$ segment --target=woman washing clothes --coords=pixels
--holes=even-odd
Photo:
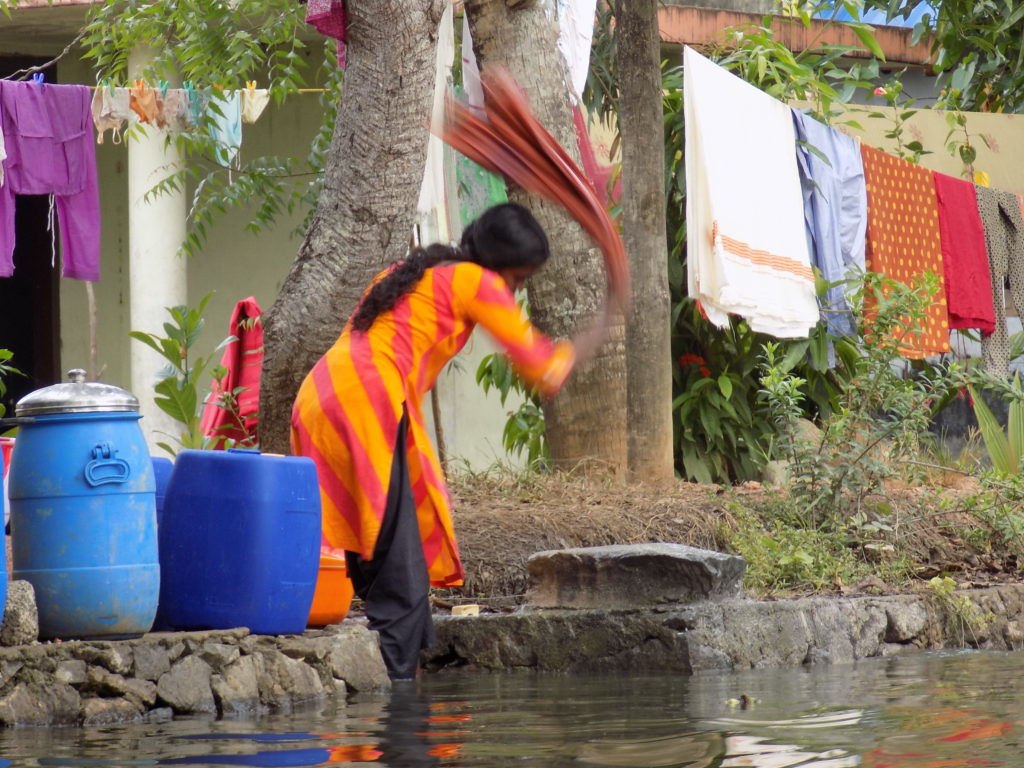
[[[462,584],[463,577],[444,479],[424,425],[421,402],[445,364],[462,348],[478,323],[502,345],[519,377],[546,397],[557,393],[575,365],[593,355],[606,336],[610,312],[605,308],[574,341],[553,342],[532,326],[515,301],[514,293],[550,256],[547,236],[532,214],[520,205],[508,203],[490,208],[466,228],[458,248],[439,244],[416,249],[373,281],[334,345],[317,363],[302,383],[292,413],[292,451],[313,459],[317,466],[323,507],[323,534],[329,545],[346,550],[346,564],[357,595],[364,601],[369,627],[379,633],[383,656],[392,680],[410,679],[416,675],[419,652],[435,642],[428,586],[448,587]]]

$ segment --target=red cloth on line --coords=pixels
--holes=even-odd
[[[938,200],[939,221],[944,281],[947,299],[950,329],[979,328],[985,336],[991,335],[996,327],[989,264],[986,249],[983,226],[978,209],[974,184],[945,174],[932,171]]]
[[[251,436],[257,438],[259,391],[263,352],[262,312],[255,298],[251,296],[236,303],[229,325],[229,334],[237,339],[227,344],[219,365],[227,369],[223,389],[214,381],[211,394],[206,401],[200,424],[203,434],[210,437],[219,437],[239,441]],[[222,391],[231,391],[240,387],[246,388],[237,396],[238,416],[217,405]],[[224,448],[224,440],[218,440],[218,448]]]

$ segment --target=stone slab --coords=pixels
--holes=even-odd
[[[536,608],[624,609],[730,598],[738,595],[746,564],[742,557],[673,543],[650,543],[556,550],[536,553],[527,560],[529,584],[526,599],[529,606]]]

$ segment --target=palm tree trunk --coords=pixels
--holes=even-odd
[[[663,99],[660,66],[660,38],[657,12],[658,0],[617,0],[615,29],[619,100],[618,126],[622,140],[622,209],[624,241],[632,272],[632,306],[626,322],[626,347],[628,378],[628,443],[630,476],[637,480],[658,483],[674,478],[670,315],[671,309],[668,283],[664,177]]]
[[[433,89],[438,25],[446,0],[351,0],[347,5],[348,34],[344,92],[325,166],[324,186],[311,226],[276,299],[265,318],[264,353],[260,398],[260,443],[263,451],[288,453],[290,413],[295,394],[308,371],[336,339],[369,280],[386,265],[403,257],[407,252],[425,160]]]

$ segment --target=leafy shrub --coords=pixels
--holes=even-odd
[[[203,313],[213,293],[203,296],[195,309],[183,305],[166,308],[173,321],[163,324],[164,336],[133,330],[128,335],[157,351],[168,362],[158,374],[158,382],[154,385],[156,405],[183,427],[178,435],[171,435],[181,448],[190,449],[214,448],[224,439],[219,436],[206,436],[199,427],[205,398],[200,396],[200,383],[214,355],[198,357],[191,354],[204,326]],[[212,377],[222,381],[226,371],[220,366],[215,366],[212,370]],[[168,442],[157,442],[158,446],[173,456],[178,452]],[[214,353],[226,346],[234,337],[229,336],[216,347]],[[236,399],[240,389],[230,394]],[[219,402],[222,408],[230,400]]]

